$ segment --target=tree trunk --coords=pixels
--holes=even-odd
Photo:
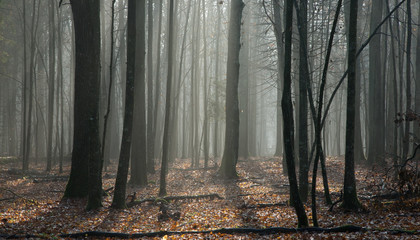
[[[368,163],[372,164],[376,163],[380,164],[384,163],[385,145],[385,136],[384,132],[385,124],[385,111],[384,80],[382,75],[381,56],[381,37],[378,33],[371,41],[369,48],[369,92],[368,97],[369,107],[368,111],[369,117],[369,124],[368,159]],[[375,29],[382,19],[383,0],[372,0],[372,7],[370,27],[371,32]]]
[[[293,205],[295,209],[298,219],[298,227],[308,227],[308,221],[303,204],[299,195],[298,185],[295,168],[294,143],[293,145],[294,137],[294,131],[293,108],[291,97],[291,61],[292,51],[293,11],[293,0],[287,0],[285,4],[286,17],[285,18],[285,50],[284,73],[284,83],[283,94],[281,102],[283,118],[283,127],[285,130],[283,134],[285,149],[285,155],[288,171],[288,176],[290,187],[290,197],[293,201]]]
[[[299,151],[299,193],[301,198],[303,202],[306,202],[308,197],[308,174],[309,170],[308,149],[308,131],[307,127],[308,121],[307,122],[308,112],[307,85],[310,81],[309,77],[307,51],[307,8],[308,0],[300,0],[300,13],[299,15],[301,24],[298,26],[300,29],[300,48],[299,81]]]
[[[168,66],[167,81],[166,96],[165,119],[163,133],[163,142],[162,147],[163,149],[162,160],[160,178],[160,183],[159,196],[161,197],[167,195],[166,188],[166,177],[168,165],[169,156],[169,152],[170,148],[169,143],[170,136],[169,135],[170,130],[169,128],[170,124],[171,108],[171,91],[173,67],[174,39],[174,18],[175,20],[174,11],[174,0],[169,0],[169,27],[168,50]]]
[[[146,112],[145,79],[145,53],[146,49],[145,40],[145,16],[146,0],[141,0],[136,2],[136,31],[137,29],[136,38],[135,74],[134,93],[134,120],[132,138],[131,163],[131,174],[130,183],[139,186],[147,186],[147,155]]]
[[[120,154],[113,201],[111,207],[119,209],[126,208],[126,204],[125,200],[127,180],[130,156],[132,135],[134,102],[135,72],[136,38],[136,0],[128,0],[127,34],[127,65],[126,82],[125,105],[125,109],[123,127],[123,131]]]
[[[284,70],[284,51],[282,23],[280,11],[281,11],[280,4],[280,0],[273,0],[274,10],[274,22],[275,26],[274,27],[276,40],[277,50],[277,90],[276,88],[277,94],[276,119],[276,147],[275,156],[280,157],[283,155],[282,126],[281,104],[282,82],[282,74]]]
[[[51,171],[52,163],[52,148],[53,126],[54,106],[55,72],[55,20],[54,1],[49,2],[49,33],[50,31],[49,38],[49,65],[48,96],[48,118],[47,122],[48,126],[47,133],[47,169],[46,167],[47,172]]]
[[[148,33],[147,38],[148,36],[147,49],[147,92],[148,90],[147,97],[147,143],[146,141],[147,147],[147,172],[154,173],[154,143],[155,139],[153,131],[153,125],[155,124],[154,119],[153,111],[154,107],[153,97],[153,4],[154,0],[148,0]]]
[[[411,20],[412,22],[411,15],[412,17],[411,10],[411,0],[407,0],[407,32],[406,55],[406,72],[405,70],[406,76],[406,109],[405,113],[409,115],[412,111],[411,96],[411,53],[412,31],[412,27]],[[407,158],[410,142],[410,131],[411,121],[405,121],[405,130],[403,140],[403,146],[402,161],[405,161]]]
[[[75,80],[74,127],[74,136],[71,173],[64,197],[84,197],[88,195],[87,209],[95,209],[101,207],[102,187],[100,162],[99,116],[100,66],[100,31],[99,0],[95,0],[86,2],[71,0],[75,33],[76,55]]]
[[[347,100],[347,112],[346,131],[345,166],[344,187],[344,191],[342,207],[351,210],[358,210],[361,206],[357,198],[356,182],[354,164],[354,137],[355,129],[354,131],[355,121],[355,103],[356,81],[356,62],[357,40],[357,22],[358,0],[351,0],[350,5],[349,31],[348,46],[348,77]]]
[[[227,72],[226,95],[226,119],[225,142],[223,157],[219,172],[222,178],[231,179],[237,177],[236,166],[238,158],[239,132],[239,114],[238,97],[239,67],[239,58],[240,48],[242,12],[244,7],[244,4],[242,0],[232,0],[231,7],[230,22],[229,26],[228,49]]]

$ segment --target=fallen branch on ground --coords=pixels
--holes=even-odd
[[[128,234],[122,233],[102,232],[94,231],[59,235],[59,237],[68,238],[97,237],[106,237],[129,238],[156,237],[162,237],[166,235],[204,234],[248,234],[252,233],[256,234],[265,235],[281,233],[301,233],[305,232],[310,233],[333,233],[356,232],[365,232],[369,231],[382,232],[387,232],[391,234],[401,234],[420,235],[420,231],[416,231],[387,229],[371,229],[358,226],[350,225],[347,225],[334,228],[318,228],[314,227],[306,228],[287,228],[277,227],[261,229],[245,228],[226,228],[210,230],[198,231],[164,231],[145,233]]]
[[[181,168],[172,168],[169,170],[185,171],[197,171],[206,170],[204,171],[209,170],[213,170],[218,168],[217,164],[216,166],[204,168],[185,168],[187,169]]]
[[[155,203],[156,202],[166,202],[173,201],[192,200],[205,199],[207,198],[211,200],[216,199],[224,199],[217,194],[206,194],[208,195],[204,195],[184,196],[169,196],[161,198],[152,198],[144,199],[137,201],[135,201],[128,203],[127,204],[128,207],[136,206],[137,205],[141,205],[142,203],[149,202]]]
[[[8,198],[0,199],[0,201],[4,201],[11,200],[17,198],[21,198],[30,202],[34,203],[35,201],[31,199],[28,199],[23,196],[16,193],[9,189],[5,188],[0,188],[0,191],[3,191],[11,193],[13,196],[14,197]]]
[[[260,204],[250,205],[245,205],[245,204],[239,207],[242,208],[250,209],[259,208],[275,207],[277,206],[288,206],[287,203],[264,203]]]

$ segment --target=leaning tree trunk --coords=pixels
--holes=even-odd
[[[127,180],[130,156],[131,148],[134,101],[134,84],[135,62],[136,36],[136,0],[129,0],[128,3],[127,32],[127,50],[127,63],[126,84],[125,107],[123,129],[123,133],[116,181],[113,201],[111,206],[120,209],[126,207],[125,199]]]

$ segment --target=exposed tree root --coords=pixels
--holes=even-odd
[[[150,202],[154,203],[159,202],[180,201],[187,200],[185,201],[189,201],[201,199],[208,199],[212,200],[217,198],[218,199],[224,199],[217,194],[206,194],[208,195],[204,195],[184,196],[169,196],[161,198],[152,198],[144,199],[127,203],[128,208],[129,207],[132,207],[138,205],[140,205],[146,202]]]
[[[161,237],[167,235],[199,234],[248,234],[252,233],[256,234],[265,235],[280,233],[301,233],[305,232],[310,233],[329,233],[352,232],[366,232],[370,231],[381,232],[387,232],[390,234],[401,234],[420,235],[420,231],[397,230],[377,229],[369,229],[358,226],[350,225],[347,225],[334,228],[318,228],[314,227],[306,228],[288,228],[276,227],[263,229],[243,228],[226,228],[210,230],[198,231],[164,231],[145,233],[128,234],[122,233],[102,232],[94,231],[77,233],[67,234],[63,234],[58,237],[67,238],[99,237],[133,238],[152,237]]]

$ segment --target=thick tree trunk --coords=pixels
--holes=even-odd
[[[368,111],[369,117],[369,124],[368,159],[368,163],[372,164],[376,163],[380,164],[384,162],[385,146],[385,111],[384,80],[382,75],[381,56],[381,37],[378,33],[372,40],[369,46],[369,92],[368,97],[369,107]],[[370,30],[372,32],[380,22],[382,19],[383,0],[372,0]]]
[[[239,71],[239,58],[240,46],[242,13],[244,6],[243,0],[233,0],[231,4],[231,9],[229,30],[228,45],[227,75],[226,92],[226,119],[225,142],[223,157],[219,172],[222,178],[232,179],[237,177],[236,166],[238,158],[239,132],[239,114],[238,93]]]
[[[101,170],[99,130],[99,107],[100,73],[100,31],[99,0],[83,2],[71,0],[74,23],[76,51],[75,88],[74,136],[71,173],[64,197],[83,197],[88,195],[88,200],[87,209],[95,209],[101,206],[102,188],[101,183]]]
[[[147,185],[147,157],[146,110],[145,81],[145,53],[146,49],[145,40],[145,16],[146,0],[141,0],[136,2],[136,41],[135,64],[134,103],[133,128],[132,139],[131,162],[131,174],[130,183],[135,185],[142,186]]]

